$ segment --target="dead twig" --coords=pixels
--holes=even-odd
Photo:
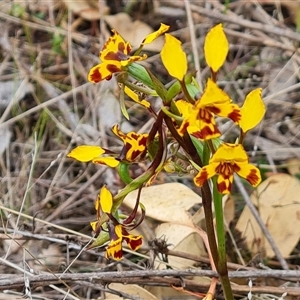
[[[158,284],[163,285],[176,285],[181,286],[181,280],[177,277],[194,276],[218,277],[217,273],[213,271],[195,269],[183,270],[171,270],[144,270],[117,272],[101,272],[66,274],[46,274],[34,275],[30,277],[30,284],[33,285],[42,286],[64,282],[72,282],[77,281],[79,282],[86,281],[95,283],[108,284],[113,282],[149,285]],[[274,270],[258,270],[256,271],[239,271],[229,272],[229,277],[232,278],[281,278],[300,278],[300,271]],[[13,277],[7,275],[0,277],[0,290],[9,289],[13,289],[23,287],[24,283],[24,279],[22,275]],[[262,287],[254,287],[253,291],[258,292],[264,292],[272,290],[272,293],[282,294],[284,292],[288,292],[289,295],[300,295],[300,288],[276,287],[264,286]],[[187,288],[199,287],[208,288],[207,284],[199,284],[191,280],[184,280]],[[233,290],[238,291],[245,291],[245,286],[233,285]],[[247,290],[249,291],[249,287],[247,286]]]

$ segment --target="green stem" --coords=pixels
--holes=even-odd
[[[128,163],[124,162],[120,162],[119,166],[117,168],[118,173],[121,179],[125,184],[129,184],[133,180],[130,176],[129,171],[130,173],[130,165]]]
[[[210,248],[212,256],[220,278],[226,300],[234,300],[228,275],[225,244],[225,237],[222,204],[222,197],[216,189],[216,184],[214,184],[213,199],[212,198],[212,193],[208,181],[206,181],[201,188],[202,201],[205,217],[206,230]],[[196,164],[203,166],[202,161],[197,152],[187,132],[182,138],[177,132],[171,119],[167,116],[165,116],[165,122],[170,132],[180,145]],[[214,222],[212,208],[212,201],[214,200],[216,214],[217,234],[218,243],[220,247],[217,245],[214,227]]]
[[[234,300],[233,295],[228,275],[226,249],[225,233],[224,226],[224,218],[222,202],[222,196],[217,189],[217,181],[215,176],[212,180],[213,182],[213,199],[215,211],[216,229],[217,238],[218,244],[218,262],[216,265],[217,270],[219,274],[223,289],[223,292],[226,300]]]
[[[195,102],[195,101],[191,96],[188,91],[185,83],[184,80],[182,81],[180,81],[181,89],[182,87],[182,92],[183,92],[185,96],[187,101],[192,104],[196,103]]]

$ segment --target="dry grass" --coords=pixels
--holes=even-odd
[[[66,158],[66,154],[77,144],[97,144],[118,149],[121,145],[109,132],[111,120],[122,121],[124,127],[144,131],[150,124],[146,116],[135,105],[129,109],[133,117],[130,123],[122,119],[113,103],[103,114],[103,101],[112,99],[112,104],[118,97],[118,86],[114,80],[94,85],[87,83],[87,71],[98,62],[98,53],[109,34],[108,28],[104,21],[91,22],[80,18],[71,12],[59,1],[28,1],[24,2],[0,1],[0,179],[1,239],[0,290],[2,280],[23,277],[23,283],[12,287],[5,286],[6,294],[0,294],[0,299],[19,299],[25,294],[30,299],[99,299],[109,288],[106,281],[92,281],[90,277],[51,280],[31,285],[30,290],[26,289],[26,282],[35,274],[69,273],[76,274],[145,268],[149,257],[147,249],[141,253],[138,264],[130,252],[122,262],[118,264],[104,260],[103,250],[85,251],[84,247],[91,241],[91,229],[89,224],[94,218],[94,201],[100,187],[106,183],[113,192],[121,187],[115,172],[104,167],[78,163]],[[154,29],[161,22],[171,25],[171,31],[184,42],[184,47],[190,55],[190,69],[194,68],[194,58],[202,71],[197,74],[199,81],[207,77],[210,71],[204,67],[202,48],[204,35],[211,26],[220,21],[224,22],[231,46],[228,60],[219,78],[219,84],[233,95],[235,101],[241,104],[247,93],[255,87],[263,87],[268,111],[262,126],[248,136],[247,144],[248,150],[259,147],[253,160],[274,171],[282,170],[281,165],[286,163],[287,158],[300,156],[299,122],[299,54],[296,50],[300,40],[300,36],[291,22],[286,25],[282,20],[286,17],[279,9],[273,17],[266,11],[277,8],[270,5],[263,8],[255,1],[251,4],[238,1],[231,3],[225,15],[219,1],[185,1],[153,1],[153,9],[144,5],[147,1],[141,1],[143,5],[131,7],[133,18],[145,19]],[[262,280],[253,290],[253,294],[267,294],[268,284],[274,287],[268,293],[280,296],[283,282],[278,279],[271,282]],[[157,54],[153,53],[149,66],[163,78],[167,75],[162,68]],[[244,279],[235,290],[237,299],[245,298],[250,289]],[[289,280],[293,297],[288,299],[300,299],[300,289],[295,288],[294,280]],[[295,250],[293,259],[288,260],[289,267],[294,268],[299,262],[299,250]],[[186,285],[204,293],[208,285],[194,284],[187,280]],[[179,283],[173,276],[170,282],[157,279],[153,284],[164,285]],[[268,261],[268,266],[278,266],[278,260]],[[133,282],[147,284],[142,279],[134,278]],[[260,299],[271,299],[276,296],[260,296]],[[232,270],[236,270],[241,266],[232,264]],[[205,257],[201,264],[208,266]],[[169,181],[168,177],[162,177],[162,181]],[[250,267],[259,267],[257,262]],[[188,295],[186,299],[195,299]]]

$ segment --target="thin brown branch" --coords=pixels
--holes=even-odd
[[[84,284],[84,282],[105,285],[113,282],[117,283],[130,284],[153,285],[168,286],[180,286],[184,285],[185,290],[195,290],[205,292],[209,286],[209,284],[204,284],[191,280],[183,279],[184,276],[200,276],[213,277],[218,276],[216,272],[204,270],[194,270],[158,270],[114,272],[83,273],[73,274],[51,274],[35,275],[30,277],[30,282],[31,286],[44,286],[56,284],[63,282],[76,282]],[[293,271],[266,270],[262,271],[251,271],[229,272],[229,278],[264,278],[268,277],[289,278],[299,278],[300,272],[298,271]],[[264,293],[272,291],[272,294],[281,294],[286,292],[291,296],[300,296],[300,288],[294,287],[253,286],[252,288],[252,292],[259,293]],[[11,277],[12,276],[2,275],[2,279],[0,275],[0,290],[22,288],[24,285],[24,277],[23,275]],[[249,292],[249,287],[244,285],[233,285],[233,292]],[[175,277],[166,277],[164,276],[177,276]]]

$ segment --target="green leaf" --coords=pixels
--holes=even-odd
[[[97,238],[95,240],[88,248],[88,249],[92,249],[96,247],[99,247],[103,245],[110,240],[110,238],[109,233],[105,231],[101,231],[101,232]]]
[[[203,156],[203,152],[204,146],[202,141],[201,141],[197,138],[191,135],[190,135],[192,142],[195,147],[198,154],[202,161]]]
[[[161,98],[166,105],[165,101],[166,102],[169,102],[167,96],[167,92],[168,92],[164,85],[161,82],[155,75],[148,70],[147,71],[148,73],[151,78],[152,82],[153,82],[154,88],[157,93]]]
[[[132,76],[132,77],[146,85],[148,87],[152,89],[154,89],[154,86],[152,81],[147,71],[143,66],[136,63],[131,63],[128,67],[127,65],[127,70],[130,76]]]
[[[167,92],[166,97],[168,101],[172,99],[177,95],[179,94],[181,90],[181,86],[179,82],[176,80],[170,87]]]

